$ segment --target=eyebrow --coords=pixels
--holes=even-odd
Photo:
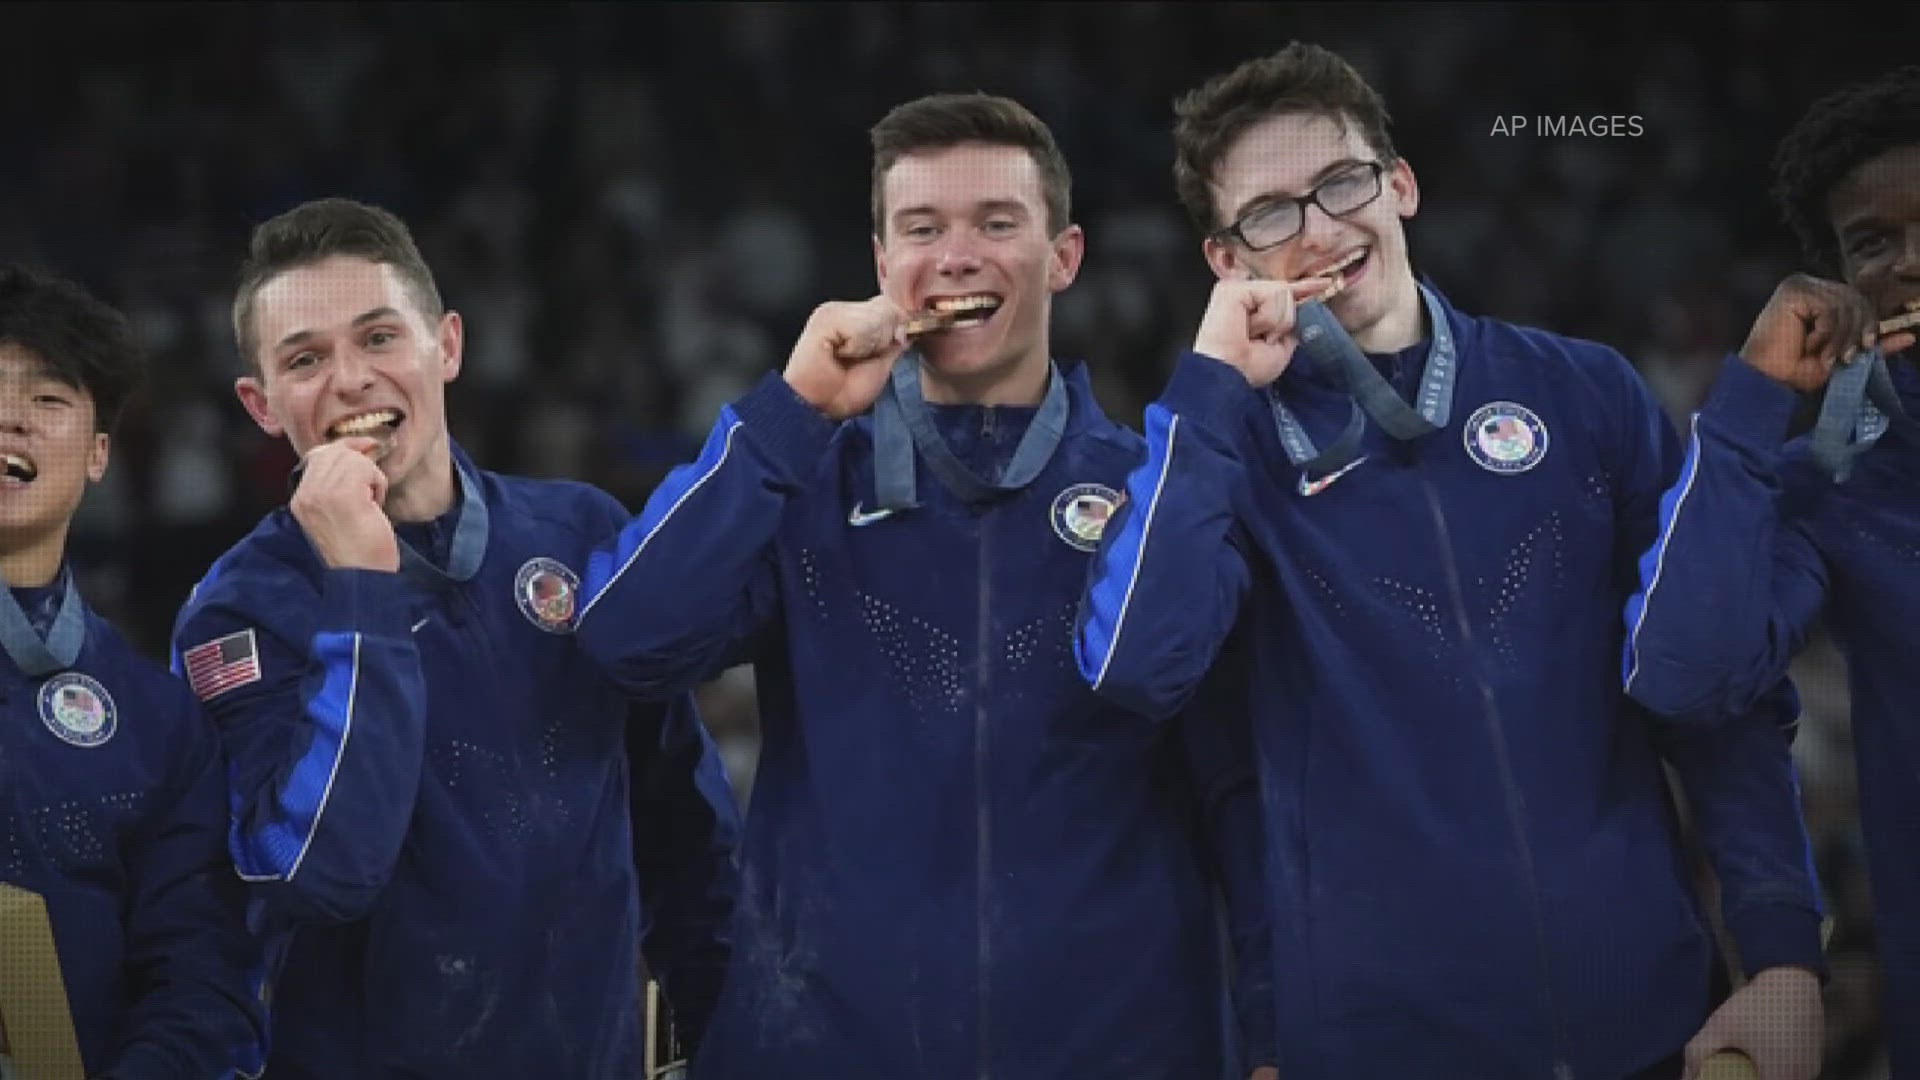
[[[1282,199],[1292,199],[1297,197],[1277,188],[1272,188],[1247,198],[1236,208],[1231,216],[1231,220],[1235,220],[1260,203]],[[1309,192],[1327,178],[1337,172],[1356,165],[1363,165],[1369,163],[1363,159],[1348,157],[1329,163],[1309,178],[1306,187]]]
[[[380,319],[398,317],[401,313],[388,306],[383,306],[363,313],[353,320],[350,326],[357,327]],[[317,331],[309,330],[300,330],[286,336],[274,348],[279,349],[304,342],[314,336]]]
[[[986,199],[975,203],[971,209],[976,213],[1015,212],[1025,214],[1027,209],[1024,203],[1016,199]],[[938,209],[930,205],[923,204],[899,208],[893,213],[892,218],[896,222],[918,215],[935,215],[939,213]]]

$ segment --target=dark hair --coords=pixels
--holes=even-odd
[[[1219,221],[1209,186],[1221,160],[1247,128],[1271,116],[1290,113],[1321,115],[1341,125],[1356,124],[1372,149],[1389,163],[1397,157],[1388,133],[1389,118],[1381,98],[1346,60],[1319,46],[1295,41],[1276,53],[1248,61],[1180,97],[1175,104],[1175,184],[1179,198],[1201,233],[1210,234],[1227,223]]]
[[[127,318],[76,283],[52,273],[16,264],[0,264],[0,343],[16,345],[37,357],[55,379],[86,392],[94,404],[94,427],[97,432],[112,432],[125,404],[142,379],[144,357]]]
[[[237,345],[250,364],[255,362],[254,307],[259,290],[280,273],[340,255],[355,256],[394,267],[423,316],[436,320],[445,312],[436,284],[406,225],[387,210],[341,198],[328,198],[304,203],[259,225],[252,234],[233,307],[233,324]]]
[[[870,130],[873,153],[871,207],[875,234],[885,236],[884,177],[901,156],[973,142],[1016,147],[1028,151],[1038,168],[1047,214],[1047,233],[1055,237],[1071,223],[1071,179],[1068,166],[1048,126],[1022,105],[1010,99],[981,93],[929,95],[896,107]]]
[[[1920,66],[1907,66],[1832,93],[1815,103],[1781,142],[1774,157],[1774,198],[1787,223],[1793,228],[1814,271],[1827,276],[1839,276],[1841,262],[1826,202],[1831,190],[1859,165],[1895,147],[1920,144]]]

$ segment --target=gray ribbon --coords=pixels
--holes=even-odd
[[[1062,439],[1069,412],[1069,399],[1057,367],[1050,364],[1048,389],[1038,411],[1004,469],[992,481],[979,478],[953,452],[938,430],[922,394],[919,355],[909,350],[896,361],[888,383],[874,406],[874,464],[877,508],[891,511],[917,507],[915,448],[950,491],[967,504],[979,504],[1025,488],[1044,468]]]
[[[404,540],[399,541],[403,574],[429,586],[468,581],[475,575],[483,559],[489,534],[490,518],[479,480],[458,454],[453,459],[462,502],[454,534],[449,548],[448,567],[444,572]]]
[[[0,645],[23,673],[30,676],[40,676],[71,668],[79,656],[85,637],[83,608],[72,573],[66,570],[60,606],[43,640],[4,581],[0,578]]]
[[[1445,311],[1434,292],[1422,284],[1419,288],[1433,329],[1433,340],[1417,394],[1417,409],[1405,402],[1367,358],[1323,301],[1311,301],[1297,306],[1295,319],[1298,348],[1313,365],[1339,374],[1353,400],[1353,411],[1346,429],[1331,447],[1323,453],[1280,399],[1276,387],[1268,391],[1279,435],[1290,461],[1316,479],[1346,466],[1356,458],[1364,423],[1362,411],[1392,437],[1405,442],[1440,429],[1448,423],[1458,368],[1455,343]]]
[[[1893,425],[1911,434],[1915,427],[1899,399],[1883,355],[1877,349],[1858,352],[1830,375],[1821,409],[1808,443],[1812,459],[1839,483],[1849,478],[1855,459],[1868,450]]]

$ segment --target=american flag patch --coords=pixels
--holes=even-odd
[[[250,628],[209,641],[184,652],[182,658],[189,683],[194,692],[203,702],[234,688],[262,679],[262,674],[255,642],[255,631]]]

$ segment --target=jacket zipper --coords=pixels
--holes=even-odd
[[[990,932],[991,823],[988,757],[988,704],[991,692],[990,545],[992,511],[979,517],[977,684],[975,702],[975,776],[977,823],[977,870],[976,899],[978,980],[976,1001],[980,1080],[990,1080],[991,1070],[990,1006],[991,1000],[991,955]]]
[[[1526,827],[1524,801],[1516,782],[1495,694],[1483,673],[1475,645],[1444,512],[1433,485],[1423,470],[1419,482],[1433,519],[1454,614],[1483,704],[1483,714],[1494,753],[1506,809],[1533,918],[1537,952],[1552,1045],[1554,1080],[1573,1080],[1573,1070],[1566,1060],[1562,1023],[1556,1001],[1540,890]]]

